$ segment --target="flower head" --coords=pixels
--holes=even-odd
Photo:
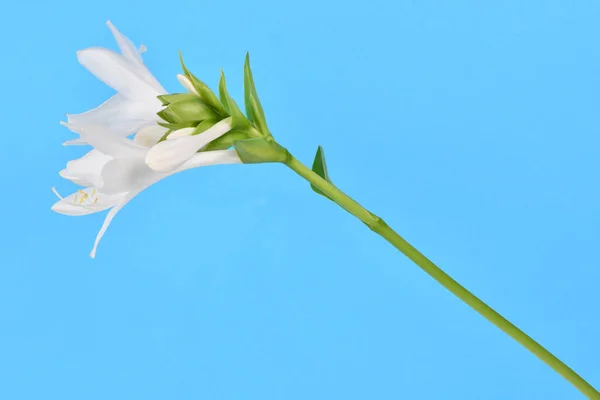
[[[183,71],[177,78],[187,93],[168,94],[143,63],[140,50],[108,22],[122,54],[101,48],[90,48],[77,52],[78,61],[102,81],[118,92],[99,107],[81,114],[69,115],[65,125],[80,137],[64,144],[89,144],[94,148],[78,160],[69,161],[59,175],[81,186],[79,190],[64,198],[53,188],[59,199],[52,207],[54,211],[65,215],[78,216],[109,210],[96,239],[90,256],[94,258],[98,244],[115,215],[138,194],[151,185],[175,173],[188,169],[208,165],[283,161],[287,157],[287,151],[275,143],[270,133],[258,98],[247,58],[244,72],[246,117],[227,92],[224,74],[220,75],[219,98],[201,81],[192,74],[181,60]],[[235,150],[226,150],[234,145]]]
[[[106,102],[93,110],[77,115],[68,115],[68,121],[63,124],[80,136],[65,145],[77,144],[90,145],[94,148],[79,159],[68,162],[66,168],[59,172],[60,176],[82,186],[79,190],[64,198],[53,188],[59,199],[52,207],[52,211],[77,217],[110,209],[97,237],[90,255],[94,258],[98,244],[115,215],[134,197],[149,186],[170,175],[191,168],[210,165],[241,163],[236,151],[223,149],[198,153],[198,150],[231,130],[226,114],[218,114],[218,118],[200,118],[194,107],[203,104],[196,101],[191,106],[184,104],[173,108],[186,118],[196,118],[200,124],[204,123],[201,130],[196,126],[189,134],[195,133],[192,142],[184,142],[190,137],[180,130],[172,130],[157,123],[166,119],[159,117],[164,105],[184,99],[185,95],[169,95],[152,75],[143,63],[140,51],[108,21],[110,28],[121,50],[121,55],[104,48],[91,48],[77,52],[78,61],[105,83],[118,92]],[[169,143],[185,155],[171,159],[156,159],[163,168],[151,169],[146,163],[150,149],[170,133],[179,138],[163,143]],[[187,100],[200,98],[195,94],[188,94]],[[135,133],[133,140],[127,137]]]

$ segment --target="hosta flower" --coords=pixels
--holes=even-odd
[[[110,209],[98,234],[90,255],[94,258],[98,244],[115,215],[134,197],[146,188],[170,175],[191,168],[211,165],[241,163],[239,152],[228,150],[237,141],[262,137],[262,133],[244,116],[226,90],[224,74],[219,85],[220,99],[182,64],[184,72],[176,77],[188,93],[168,94],[144,65],[140,51],[108,21],[108,25],[117,41],[121,54],[102,48],[91,48],[77,52],[79,62],[105,83],[117,91],[108,101],[93,110],[78,115],[69,115],[65,125],[81,137],[64,144],[88,144],[95,148],[81,158],[68,162],[67,167],[59,173],[63,177],[83,187],[64,198],[53,189],[60,199],[51,207],[55,212],[73,216],[86,215]],[[249,143],[242,154],[253,154],[252,163],[257,155],[248,150],[252,147]],[[263,118],[262,111],[256,108],[258,103],[253,99],[255,111]]]
[[[157,125],[160,118],[156,115],[162,108],[161,101],[156,97],[166,93],[165,89],[159,83],[144,64],[141,56],[142,50],[136,48],[132,42],[122,34],[108,21],[107,23],[113,34],[122,54],[104,48],[94,47],[77,52],[78,61],[99,79],[117,91],[115,95],[95,109],[79,114],[68,114],[68,123],[72,126],[95,124],[101,124],[106,126],[113,132],[122,136],[126,136],[138,132],[138,141],[157,141],[167,130]],[[81,139],[65,143],[68,144],[84,144]]]
[[[149,148],[122,136],[101,125],[85,125],[87,126],[68,127],[80,134],[82,140],[95,148],[81,158],[67,163],[67,167],[60,172],[60,176],[84,187],[69,196],[63,198],[54,190],[60,200],[52,206],[52,211],[71,216],[86,215],[110,209],[97,236],[90,256],[94,258],[98,244],[115,215],[134,197],[146,188],[164,178],[178,172],[192,168],[211,165],[240,163],[241,161],[234,150],[221,150],[196,153],[176,169],[167,173],[156,172],[148,167],[145,162]],[[194,136],[199,139],[196,144],[201,147],[207,144],[217,136],[224,134],[222,126],[215,126],[201,135]]]

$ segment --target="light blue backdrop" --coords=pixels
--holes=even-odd
[[[215,88],[221,66],[227,74],[231,93],[241,101],[243,56],[250,50],[258,89],[274,135],[299,158],[310,164],[317,145],[324,145],[332,178],[343,189],[379,215],[448,272],[568,363],[598,388],[600,384],[599,250],[600,228],[600,23],[600,4],[596,1],[310,1],[296,2],[272,1],[80,1],[12,3],[2,24],[0,180],[2,184],[0,242],[0,399],[475,399],[583,399],[565,380],[461,303],[356,220],[310,190],[304,182],[281,166],[224,166],[186,172],[155,185],[129,204],[115,219],[93,260],[87,257],[104,215],[72,218],[51,213],[52,185],[66,193],[74,188],[56,173],[85,149],[60,147],[72,134],[58,124],[65,112],[78,113],[102,103],[112,92],[77,63],[74,51],[91,46],[116,47],[105,22],[109,19],[132,40],[149,48],[144,60],[167,89],[179,92],[177,51],[181,49],[191,70]]]

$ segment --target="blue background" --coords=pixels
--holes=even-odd
[[[105,101],[113,92],[77,63],[74,51],[94,45],[117,49],[105,22],[109,19],[137,44],[147,45],[146,64],[169,91],[179,91],[177,51],[181,49],[191,70],[215,88],[221,66],[226,72],[231,93],[241,101],[244,51],[250,50],[258,90],[275,137],[308,164],[318,144],[324,145],[333,181],[380,216],[450,274],[564,360],[596,387],[600,386],[600,343],[598,243],[600,237],[599,142],[600,122],[600,4],[596,1],[331,1],[192,1],[164,2],[108,1],[16,2],[2,24],[1,107],[3,111],[0,162],[2,224],[0,228],[0,399],[583,399],[566,381],[458,300],[355,219],[312,191],[302,180],[280,165],[213,167],[181,173],[150,188],[124,208],[111,225],[94,260],[87,257],[104,216],[68,217],[50,212],[53,185],[66,194],[75,188],[56,173],[86,149],[60,147],[72,134],[58,124],[65,112],[80,113]]]

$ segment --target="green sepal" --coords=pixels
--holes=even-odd
[[[205,101],[209,105],[215,109],[220,115],[225,115],[225,110],[223,106],[217,97],[213,92],[207,85],[192,74],[187,68],[184,63],[182,54],[180,51],[180,60],[183,71],[185,75],[191,82],[194,87],[198,93],[201,99]]]
[[[159,140],[157,143],[159,143],[167,139],[167,137],[174,131],[171,129],[169,129]]]
[[[244,100],[246,113],[247,117],[251,122],[255,121],[254,113],[251,105],[250,98],[252,94],[253,90],[255,90],[254,83],[249,61],[249,54],[247,51],[244,66]]]
[[[225,76],[223,71],[221,69],[221,76],[219,84],[219,92],[221,95],[222,100],[227,106],[228,111],[232,118],[232,125],[233,129],[245,130],[251,127],[250,123],[243,114],[240,110],[235,101],[229,95],[227,90]]]
[[[322,147],[319,145],[313,162],[312,171],[328,182],[331,183],[328,173],[325,158],[324,152]],[[325,194],[318,188],[311,184],[311,188],[317,193],[331,200],[331,198]]]
[[[161,102],[163,106],[166,106],[172,103],[178,102],[179,101],[192,99],[197,97],[196,95],[189,93],[176,93],[178,94],[174,94],[160,95],[156,97],[161,101]]]
[[[177,116],[182,122],[195,121],[201,121],[207,119],[215,119],[216,115],[215,110],[198,97],[186,100],[182,100],[168,105],[167,109]]]
[[[271,136],[266,121],[262,112],[262,108],[258,102],[258,100],[255,96],[251,94],[249,98],[250,104],[252,109],[255,110],[261,109],[261,112],[254,112],[255,118],[254,122],[256,126],[260,132],[267,136]]]
[[[196,127],[198,124],[198,122],[194,122],[174,123],[169,123],[157,122],[158,125],[163,127],[174,131],[175,130],[191,127]]]
[[[224,108],[228,115],[231,115],[231,112],[229,108],[228,99],[228,95],[225,81],[223,72],[221,69],[221,76],[218,87],[220,100]]]
[[[204,132],[209,129],[213,126],[219,121],[215,119],[207,119],[198,124],[192,135],[196,135]]]
[[[287,160],[289,156],[289,152],[279,144],[270,142],[262,138],[253,138],[251,139],[235,141],[233,144],[235,150],[244,164],[276,162],[283,162]]]
[[[169,108],[165,108],[157,113],[157,115],[165,121],[169,123],[175,124],[184,122]]]
[[[211,142],[202,149],[203,151],[224,150],[229,148],[237,141],[249,139],[249,135],[247,131],[231,130],[224,135]]]
[[[265,115],[257,93],[250,65],[249,53],[246,54],[244,69],[244,95],[246,114],[249,120],[255,124],[260,131],[266,135],[270,135],[267,125]]]

